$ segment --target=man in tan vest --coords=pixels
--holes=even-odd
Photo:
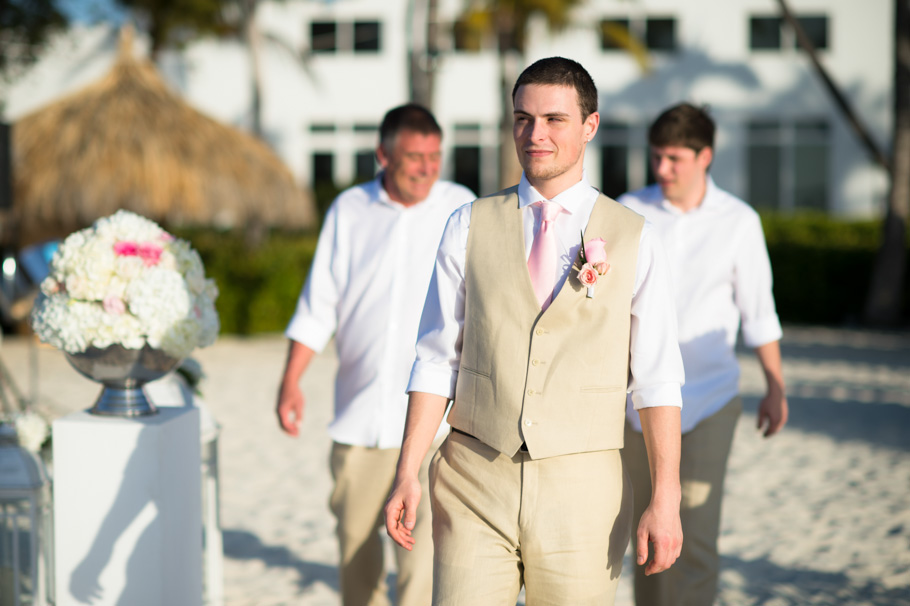
[[[398,544],[411,549],[421,489],[417,473],[450,400],[452,431],[432,460],[430,479],[435,554],[433,605],[513,605],[523,584],[528,605],[612,605],[631,526],[631,495],[618,450],[622,447],[625,398],[629,391],[641,416],[655,488],[639,527],[637,561],[650,575],[670,567],[680,552],[682,537],[679,518],[680,385],[683,377],[666,259],[651,229],[641,217],[600,194],[585,180],[583,151],[598,129],[597,91],[588,73],[577,62],[557,57],[538,61],[522,72],[513,90],[515,147],[524,172],[519,185],[464,206],[451,215],[437,253],[436,266],[425,303],[410,382],[408,416],[395,482],[385,510],[387,531]],[[654,556],[646,563],[649,542]]]

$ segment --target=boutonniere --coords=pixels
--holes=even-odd
[[[593,298],[595,286],[600,276],[607,274],[611,268],[610,264],[606,262],[605,241],[601,238],[590,240],[586,243],[584,241],[584,236],[582,232],[582,245],[580,249],[580,256],[582,265],[578,272],[577,276],[582,285],[587,288],[586,298]]]

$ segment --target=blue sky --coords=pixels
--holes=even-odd
[[[126,15],[126,11],[120,7],[112,0],[56,0],[56,7],[73,22],[86,23],[93,23],[99,21],[109,21],[118,22],[123,21]]]

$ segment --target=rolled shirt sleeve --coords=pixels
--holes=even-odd
[[[337,205],[333,204],[327,213],[320,234],[312,265],[296,307],[295,313],[285,331],[286,337],[303,344],[317,352],[321,352],[338,329],[338,303],[340,299],[340,289],[332,269],[333,260],[337,259],[339,254],[343,254],[343,249],[338,246],[338,214]]]
[[[782,337],[782,331],[773,296],[772,283],[772,271],[759,216],[753,212],[743,221],[742,238],[735,263],[734,283],[735,301],[741,315],[741,328],[744,345],[753,348],[778,340]]]
[[[450,216],[438,248],[434,273],[429,286],[420,324],[416,346],[416,359],[412,369],[407,390],[435,394],[454,400],[459,367],[464,325],[465,293],[464,267],[472,204],[465,204]]]
[[[668,262],[663,248],[652,225],[646,222],[641,235],[635,285],[631,309],[630,354],[630,374],[628,390],[635,409],[659,406],[669,406],[682,407],[681,386],[684,382],[684,370],[678,342],[677,320]]]

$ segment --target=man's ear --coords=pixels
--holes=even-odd
[[[592,141],[595,137],[599,126],[600,116],[598,112],[592,112],[585,120],[585,138],[587,142]]]
[[[706,172],[712,163],[713,159],[713,147],[704,147],[701,151],[697,152],[696,159],[699,164]]]
[[[381,144],[376,149],[375,154],[378,161],[382,169],[386,169],[389,163],[389,159],[384,150]]]

